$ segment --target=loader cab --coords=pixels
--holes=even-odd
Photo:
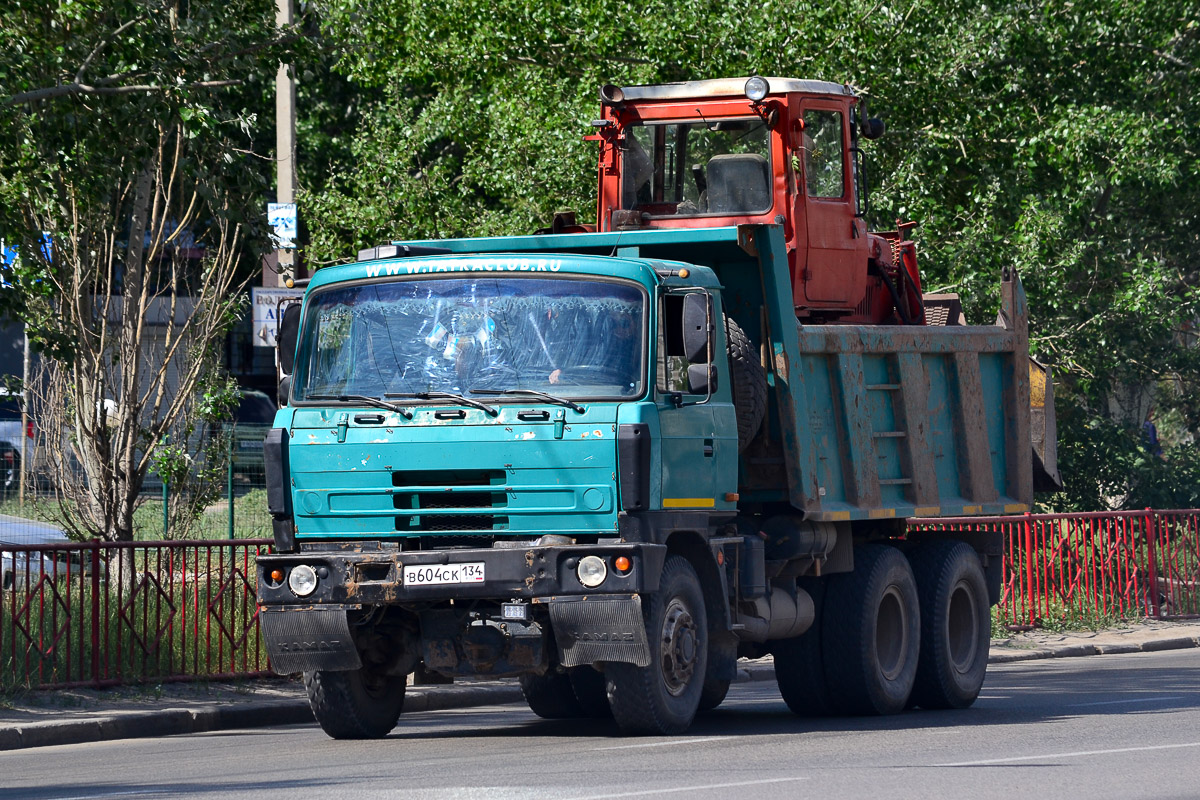
[[[851,317],[864,306],[867,287],[868,235],[863,214],[866,202],[861,161],[856,159],[858,128],[854,114],[858,99],[848,87],[828,82],[756,77],[619,88],[607,85],[601,92],[602,116],[591,139],[600,142],[598,225],[599,231],[718,227],[752,223],[783,224],[787,244],[790,277],[797,314],[802,316]]]

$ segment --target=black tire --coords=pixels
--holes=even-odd
[[[707,670],[708,652],[707,619],[703,596],[695,570],[686,559],[673,554],[667,558],[658,590],[648,597],[643,609],[652,659],[647,667],[614,662],[607,665],[605,672],[609,704],[614,718],[621,729],[628,733],[673,734],[685,731],[690,725],[698,709]]]
[[[726,698],[732,682],[730,679],[720,679],[708,677],[704,680],[697,713],[706,713],[719,707]]]
[[[850,714],[883,715],[898,713],[905,708],[916,676],[920,641],[919,603],[916,585],[908,560],[894,547],[873,544],[855,548],[855,571],[831,576],[826,591],[821,640],[822,658],[829,696],[837,698],[837,711]]]
[[[520,685],[527,703],[532,711],[538,716],[544,719],[573,719],[585,716],[584,711],[575,693],[570,676],[560,668],[551,668],[542,675],[524,674],[519,677]]]
[[[590,666],[578,666],[567,671],[582,716],[594,719],[611,719],[612,713],[608,704],[606,682],[604,674]]]
[[[347,671],[306,671],[303,676],[311,708],[321,728],[333,739],[372,739],[385,737],[395,726],[403,707],[406,685],[406,677],[376,676],[363,669]]]
[[[985,678],[990,644],[990,609],[985,577],[978,555],[966,543],[945,541],[928,544],[913,552],[909,558],[916,579],[921,611],[920,653],[911,702],[927,709],[961,709],[969,707],[977,698]]]
[[[766,374],[761,364],[758,350],[733,318],[725,317],[726,327],[726,340],[730,366],[732,391],[738,428],[738,451],[743,452],[757,434],[762,425],[766,411],[767,395]]]
[[[799,588],[811,595],[814,606],[814,622],[812,627],[801,636],[772,643],[776,679],[781,695],[791,711],[798,716],[807,717],[829,716],[837,710],[831,699],[825,676],[822,654],[822,616],[825,605],[826,580],[802,577],[798,582]]]

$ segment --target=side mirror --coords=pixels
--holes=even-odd
[[[293,303],[284,310],[278,329],[277,340],[278,362],[282,373],[289,375],[293,372],[301,317],[301,304]]]
[[[280,408],[289,405],[290,399],[290,388],[292,380],[290,375],[284,375],[280,381],[277,388],[277,403]]]
[[[709,364],[693,364],[688,366],[687,373],[689,392],[693,394],[711,395],[717,391],[717,371],[715,365]]]
[[[708,293],[696,292],[684,296],[682,319],[684,354],[690,364],[703,364],[709,362],[709,347],[711,328],[710,322],[711,318]]]

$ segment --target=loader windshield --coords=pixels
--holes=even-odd
[[[622,208],[647,213],[654,217],[736,215],[768,212],[772,205],[770,174],[770,140],[768,127],[760,118],[712,120],[629,126],[622,152]]]
[[[533,390],[574,399],[627,398],[641,395],[644,386],[645,294],[637,285],[608,281],[555,278],[504,278],[465,277],[340,285],[314,293],[307,305],[291,398],[302,404],[307,397],[353,395],[376,398],[436,391],[458,393]],[[514,395],[512,400],[529,403],[529,396]]]

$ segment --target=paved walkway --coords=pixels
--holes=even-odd
[[[8,698],[0,696],[0,750],[264,726],[310,723],[314,722],[301,684],[295,680],[279,679],[229,683],[183,683],[101,690],[66,690],[24,693]],[[1094,632],[1063,632],[1031,631],[992,641],[989,664],[1043,658],[1087,656],[1200,647],[1200,620],[1184,622],[1144,622],[1117,629]],[[409,686],[404,711],[413,712],[505,703],[523,699],[515,679],[492,681],[461,681],[453,685]],[[771,657],[739,663],[739,681],[775,679]]]

